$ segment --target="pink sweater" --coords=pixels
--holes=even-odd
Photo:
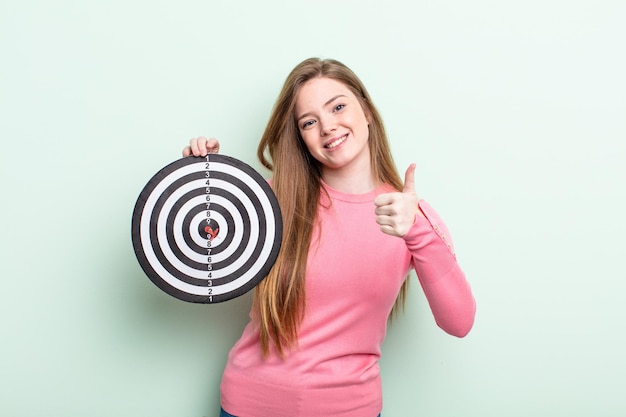
[[[327,186],[331,199],[331,204],[323,197],[319,211],[321,235],[314,235],[309,252],[306,282],[306,313],[299,331],[298,346],[283,360],[274,352],[265,360],[261,354],[258,334],[254,322],[249,323],[230,352],[221,383],[221,406],[228,412],[239,417],[375,417],[382,411],[382,391],[378,362],[389,316],[399,290],[411,267],[415,269],[438,325],[448,333],[461,337],[467,334],[473,325],[475,304],[470,287],[456,260],[449,233],[436,212],[424,201],[420,201],[420,209],[425,216],[418,215],[412,228],[403,239],[381,233],[375,219],[373,199],[380,193],[395,191],[384,186],[370,193],[359,195],[344,194]]]

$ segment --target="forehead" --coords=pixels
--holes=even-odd
[[[323,77],[319,77],[310,80],[303,84],[296,96],[296,112],[308,111],[316,108],[323,107],[331,98],[338,96],[344,96],[348,98],[356,98],[351,90],[343,83],[334,79]]]

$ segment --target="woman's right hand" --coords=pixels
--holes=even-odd
[[[184,148],[182,152],[184,158],[191,155],[204,157],[209,153],[218,153],[220,146],[219,141],[215,138],[208,138],[200,136],[202,137],[193,138],[189,140],[189,145]]]

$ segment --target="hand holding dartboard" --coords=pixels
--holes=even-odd
[[[136,256],[143,270],[156,285],[168,294],[185,301],[197,303],[214,303],[228,300],[248,292],[266,276],[277,258],[282,238],[282,218],[276,197],[265,179],[250,166],[232,157],[211,153],[204,157],[186,157],[169,164],[152,177],[139,195],[132,217],[132,240]]]

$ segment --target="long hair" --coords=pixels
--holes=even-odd
[[[273,173],[272,186],[280,205],[283,221],[283,235],[281,249],[274,265],[269,274],[255,289],[253,310],[258,317],[261,346],[264,355],[268,354],[272,343],[280,355],[284,356],[285,349],[296,345],[299,325],[304,315],[305,307],[305,274],[307,259],[319,202],[321,179],[321,165],[309,153],[300,135],[294,111],[297,96],[300,89],[307,81],[317,77],[324,77],[336,80],[347,86],[358,99],[366,115],[369,115],[369,143],[371,159],[372,175],[380,183],[387,183],[398,190],[402,190],[402,181],[393,162],[387,137],[381,118],[362,82],[350,69],[339,61],[328,59],[310,58],[297,65],[288,76],[277,99],[268,123],[257,149],[257,155],[261,163]],[[393,311],[404,302],[408,280],[405,280]]]

